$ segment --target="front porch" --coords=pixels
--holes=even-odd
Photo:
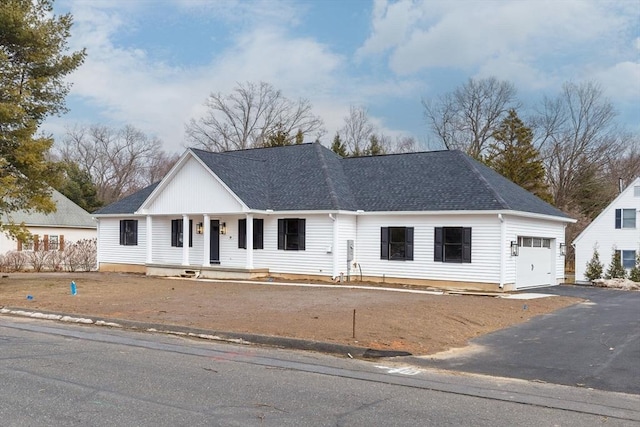
[[[269,268],[253,268],[249,269],[245,268],[223,267],[218,265],[206,266],[188,266],[172,264],[146,264],[146,275],[151,276],[178,277],[193,277],[226,280],[250,280],[263,278],[269,275]]]

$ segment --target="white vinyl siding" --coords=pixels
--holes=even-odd
[[[146,238],[145,217],[123,217],[121,218],[99,218],[98,251],[98,263],[105,263],[137,264],[141,265],[145,264],[146,254]],[[120,219],[138,219],[138,244],[134,246],[126,246],[120,245]]]

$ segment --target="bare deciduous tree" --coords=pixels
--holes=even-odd
[[[506,115],[509,110],[519,108],[519,104],[516,99],[516,89],[511,83],[491,77],[478,80],[471,79],[460,87],[431,101],[422,100],[426,120],[433,132],[441,141],[445,148],[462,150],[474,158],[479,159],[484,153],[492,135]]]
[[[290,100],[268,83],[262,82],[258,84],[247,82],[236,86],[230,94],[212,93],[205,102],[207,113],[199,119],[192,119],[185,127],[187,140],[199,147],[213,151],[225,151],[250,148],[263,145],[277,129],[294,138],[299,134],[305,136],[315,134],[317,140],[324,132],[322,120],[313,114],[311,103],[306,99]]]
[[[593,182],[602,176],[607,163],[619,155],[623,135],[617,128],[614,121],[616,114],[612,105],[604,96],[602,90],[598,84],[590,82],[580,84],[566,83],[557,97],[544,99],[541,107],[534,118],[534,124],[537,137],[537,144],[542,154],[552,195],[556,206],[566,210],[569,206],[578,202],[586,187],[586,180]]]
[[[79,126],[67,130],[62,146],[57,149],[62,160],[76,162],[81,169],[89,173],[97,189],[98,198],[105,203],[111,203],[148,185],[150,180],[158,178],[159,173],[167,170],[167,164],[171,159],[161,149],[161,142],[158,138],[149,136],[132,126],[116,129],[99,125],[95,125],[87,127]]]
[[[371,136],[375,134],[376,128],[370,120],[367,109],[362,107],[350,106],[349,115],[344,118],[345,123],[339,132],[346,147],[347,151],[350,155],[357,156],[364,154],[366,148],[369,143]]]

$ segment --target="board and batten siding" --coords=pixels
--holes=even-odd
[[[99,218],[98,237],[98,263],[135,264],[144,266],[146,258],[146,229],[144,217],[129,217],[107,218]],[[120,245],[120,219],[132,219],[138,221],[138,236],[137,245],[133,246]]]
[[[582,282],[589,281],[584,275],[586,270],[586,265],[592,258],[595,245],[599,253],[600,260],[603,264],[605,273],[611,262],[614,245],[617,250],[629,250],[640,251],[640,196],[635,195],[635,186],[640,187],[640,178],[621,193],[583,232],[575,242],[575,266],[576,280]],[[636,209],[636,227],[615,229],[615,209]]]
[[[559,245],[565,242],[565,223],[541,219],[527,218],[509,215],[505,215],[506,227],[506,243],[508,250],[505,259],[505,283],[515,283],[517,279],[517,265],[518,257],[511,256],[510,249],[510,241],[517,241],[518,236],[531,237],[538,237],[551,239],[551,244],[552,270],[555,274],[555,284],[563,283],[565,274],[564,267],[564,257],[560,255]]]
[[[217,214],[232,213],[238,213],[243,211],[242,204],[204,167],[195,158],[189,158],[155,197],[146,208],[147,213],[163,215],[172,214],[202,214],[208,212],[213,212]]]
[[[500,267],[500,224],[496,215],[431,215],[417,214],[415,215],[361,215],[357,217],[357,263],[361,266],[363,276],[389,277],[464,282],[499,283]],[[472,227],[472,263],[447,263],[434,261],[434,231],[435,227]],[[380,235],[382,227],[414,227],[414,259],[409,261],[383,260],[380,254]]]

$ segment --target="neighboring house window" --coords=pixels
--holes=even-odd
[[[131,246],[137,246],[138,224],[138,220],[120,220],[120,245]]]
[[[640,197],[640,186],[635,186],[634,189],[634,197]]]
[[[462,263],[471,263],[471,228],[461,227],[436,227],[434,231],[434,261],[439,262]],[[543,243],[540,241],[540,245]]]
[[[628,228],[636,228],[636,209],[615,209],[615,229]]]
[[[171,247],[183,247],[183,219],[177,220],[171,220]],[[189,247],[193,247],[193,221],[189,219]]]
[[[305,250],[305,219],[299,219],[295,218],[293,219],[278,219],[278,250]]]
[[[56,235],[49,235],[48,238],[48,246],[47,250],[53,251],[57,251],[59,248],[59,243],[58,236]]]
[[[263,219],[253,219],[253,249],[263,249]],[[238,248],[246,249],[246,226],[247,224],[246,219],[240,219],[238,222],[239,235],[238,236]]]
[[[636,252],[633,250],[624,250],[620,251],[621,252],[621,256],[620,256],[622,264],[625,269],[631,269],[635,266],[636,260]]]
[[[381,259],[394,260],[413,260],[414,236],[414,227],[381,227]]]

